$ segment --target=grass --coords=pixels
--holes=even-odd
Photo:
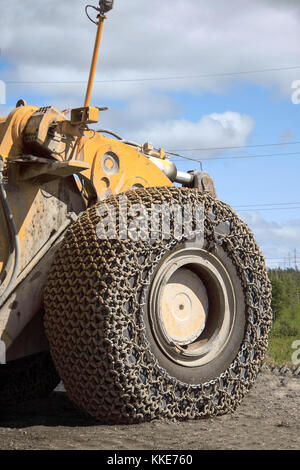
[[[300,339],[300,335],[296,336],[278,336],[274,335],[273,331],[271,331],[269,339],[269,346],[267,356],[267,362],[273,363],[281,365],[285,364],[293,366],[294,365],[292,361],[292,356],[295,351],[292,347],[293,342]],[[300,357],[300,355],[297,356]]]
[[[280,318],[274,323],[269,336],[269,345],[268,352],[269,362],[280,364],[297,365],[293,364],[292,357],[293,354],[296,350],[292,348],[293,342],[300,339],[299,315],[291,315],[290,310],[283,310]]]
[[[273,363],[295,365],[292,357],[296,350],[292,348],[293,341],[300,341],[300,271],[292,269],[282,270],[276,269],[268,271],[269,277],[272,284],[272,294],[273,326],[269,337],[268,360]],[[296,358],[300,359],[300,351]]]

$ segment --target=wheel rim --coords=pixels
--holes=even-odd
[[[183,346],[190,344],[200,336],[205,327],[206,319],[208,311],[208,301],[207,292],[204,284],[194,272],[189,269],[184,268],[180,268],[175,271],[162,290],[160,301],[160,315],[161,325],[168,340]]]
[[[229,339],[236,315],[236,303],[234,289],[228,273],[224,266],[217,257],[201,249],[185,247],[169,255],[160,266],[156,273],[152,282],[149,298],[149,318],[155,340],[162,351],[168,358],[180,365],[188,367],[194,367],[206,364],[221,354]]]

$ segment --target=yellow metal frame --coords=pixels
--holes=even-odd
[[[99,20],[94,48],[89,78],[84,105],[84,107],[88,107],[90,106],[90,102],[92,90],[94,82],[95,75],[96,69],[99,53],[100,44],[103,30],[104,20],[106,19],[105,15],[99,15]]]

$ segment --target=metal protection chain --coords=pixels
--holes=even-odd
[[[129,423],[161,418],[193,419],[232,412],[237,408],[246,392],[251,388],[262,365],[268,344],[268,335],[272,320],[270,283],[268,279],[264,259],[249,228],[237,216],[229,206],[197,190],[173,187],[140,189],[126,193],[129,206],[137,203],[144,204],[149,212],[153,204],[171,203],[180,205],[189,204],[204,206],[204,238],[207,249],[218,250],[218,246],[222,246],[235,267],[243,289],[246,308],[246,322],[244,340],[232,364],[219,376],[208,382],[191,385],[172,377],[159,364],[151,349],[146,333],[144,318],[144,307],[147,300],[147,293],[157,266],[164,256],[185,240],[184,236],[168,240],[126,240],[116,239],[98,240],[95,228],[101,219],[95,206],[87,211],[69,230],[63,245],[58,252],[45,291],[45,326],[55,364],[70,397],[75,403],[96,418],[111,423]],[[123,222],[118,195],[100,203],[113,205],[118,213],[119,224]],[[217,228],[224,222],[230,227],[229,233],[221,234]]]

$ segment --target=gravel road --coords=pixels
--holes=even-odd
[[[36,449],[43,450],[98,450],[191,450],[248,449],[300,449],[300,376],[282,375],[265,371],[260,373],[256,383],[234,415],[228,415],[211,419],[184,422],[168,421],[156,421],[139,425],[123,426],[112,426],[102,425],[82,415],[71,403],[64,392],[59,387],[48,399],[31,402],[21,406],[13,411],[0,412],[0,449],[5,450],[11,449],[26,450]]]

